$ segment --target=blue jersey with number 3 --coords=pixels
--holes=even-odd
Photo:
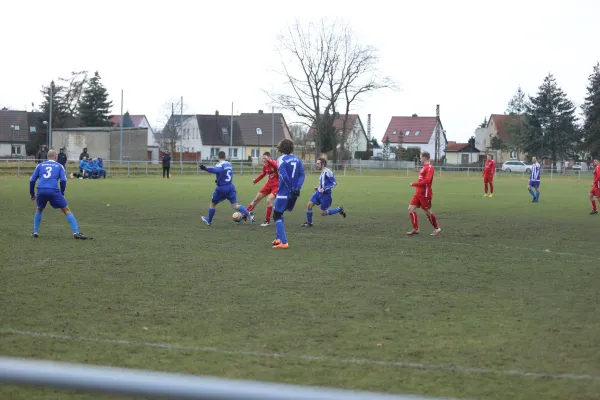
[[[293,154],[280,156],[278,159],[279,185],[277,195],[280,196],[287,196],[296,190],[300,190],[301,189],[305,179],[305,174],[302,162]]]
[[[34,183],[39,180],[38,186],[38,191],[54,191],[58,192],[60,191],[58,183],[63,181],[66,185],[67,178],[63,166],[57,162],[52,160],[48,160],[38,164],[31,177],[29,182]]]

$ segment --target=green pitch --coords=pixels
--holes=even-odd
[[[406,237],[410,224],[406,209],[414,190],[403,171],[385,176],[344,176],[338,172],[339,186],[333,191],[334,206],[343,205],[349,216],[314,217],[315,228],[309,230],[298,227],[304,220],[304,207],[319,176],[309,175],[295,211],[285,215],[290,249],[271,250],[274,229],[233,224],[229,204],[219,204],[212,227],[202,225],[214,184],[210,176],[142,177],[68,181],[67,198],[82,231],[96,241],[73,241],[67,221],[60,211],[46,210],[38,240],[31,239],[34,206],[29,200],[27,178],[0,177],[0,209],[2,213],[0,279],[0,354],[56,360],[293,383],[474,399],[597,399],[600,395],[600,256],[597,239],[600,216],[590,216],[587,198],[590,182],[573,179],[543,180],[539,204],[532,204],[523,177],[498,175],[495,198],[484,198],[481,178],[445,173],[435,179],[433,206],[443,232],[438,237],[430,237],[431,226],[419,210],[422,236]],[[81,394],[0,385],[0,399],[88,398]],[[260,187],[251,185],[251,174],[235,176],[240,203],[247,205]],[[257,222],[264,220],[263,202],[256,209]]]

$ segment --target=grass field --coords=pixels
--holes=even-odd
[[[103,180],[69,180],[66,195],[83,231],[96,241],[73,241],[66,219],[60,211],[46,210],[38,240],[30,238],[34,208],[29,200],[27,178],[0,177],[2,217],[0,271],[0,354],[7,355],[218,376],[467,399],[600,399],[600,276],[597,237],[600,216],[589,216],[589,182],[571,179],[543,181],[540,204],[532,204],[522,177],[498,176],[495,198],[482,198],[482,179],[446,174],[434,181],[434,209],[442,229],[440,237],[429,237],[431,227],[423,213],[419,213],[423,236],[406,237],[410,225],[406,208],[414,190],[407,185],[408,176],[338,177],[339,186],[334,190],[334,205],[343,205],[349,216],[315,217],[315,227],[309,231],[298,226],[304,219],[304,206],[318,175],[309,175],[296,210],[286,216],[289,250],[271,250],[274,229],[232,224],[230,206],[220,204],[212,227],[201,224],[214,184],[210,176],[114,178]],[[0,398],[20,399],[51,398],[88,398],[85,394],[0,386]],[[260,187],[251,185],[249,175],[236,176],[239,200],[246,206]],[[263,203],[256,210],[257,220],[263,220]]]

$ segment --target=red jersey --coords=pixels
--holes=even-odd
[[[492,176],[495,174],[496,170],[496,162],[493,160],[486,160],[483,173],[484,176]]]
[[[593,172],[594,176],[593,187],[598,190],[599,188],[600,190],[600,165],[597,165]]]
[[[252,181],[255,183],[259,182],[263,177],[268,176],[268,180],[267,185],[277,186],[279,182],[278,171],[278,166],[276,161],[271,160],[267,160],[266,164],[264,164],[261,174],[256,178]]]
[[[434,168],[432,164],[428,164],[423,166],[419,174],[418,181],[410,184],[411,186],[416,187],[416,191],[415,195],[420,197],[431,198],[432,196],[432,184],[434,176]]]

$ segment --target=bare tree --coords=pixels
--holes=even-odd
[[[312,154],[314,151],[313,140],[309,136],[309,126],[303,123],[291,123],[289,126],[296,153],[300,155],[303,160],[307,154]]]
[[[78,114],[81,100],[85,89],[89,82],[87,71],[73,71],[69,77],[65,78],[58,78],[59,85],[64,89],[61,93],[61,101],[65,109],[69,115],[74,116]]]
[[[297,19],[285,32],[278,37],[282,68],[279,73],[285,77],[287,86],[291,89],[291,93],[267,93],[274,102],[304,119],[316,130],[316,153],[334,150],[334,162],[337,152],[338,134],[332,125],[339,114],[338,110],[342,110],[346,118],[342,119],[341,142],[345,142],[348,116],[353,103],[365,94],[386,88],[397,88],[391,78],[379,76],[377,72],[378,56],[375,47],[362,45],[347,24],[339,20],[330,21],[322,19],[317,23],[309,23],[305,30]]]
[[[166,147],[172,152],[176,150],[177,143],[182,139],[181,133],[182,135],[181,125],[186,118],[181,118],[182,111],[184,115],[187,110],[187,105],[183,102],[183,112],[182,107],[181,99],[170,101],[164,104],[162,108],[163,112],[162,122],[165,124],[162,130],[155,130],[155,138],[161,147]]]

